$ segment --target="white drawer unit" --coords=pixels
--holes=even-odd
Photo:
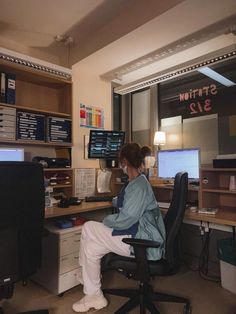
[[[73,287],[80,284],[79,278],[81,278],[81,269],[79,266],[79,244],[81,232],[81,226],[64,229],[60,229],[48,223],[44,226],[49,232],[49,234],[43,238],[43,249],[42,266],[32,279],[40,284],[55,294],[60,294]]]
[[[58,292],[59,294],[64,292],[65,291],[70,289],[75,286],[80,284],[80,283],[78,279],[81,275],[81,270],[82,269],[78,268],[71,271],[65,273],[59,276],[58,287]]]
[[[74,269],[78,268],[79,254],[79,252],[77,251],[70,254],[66,255],[60,257],[59,268],[59,272],[60,274],[64,274],[64,273]]]
[[[15,140],[15,133],[16,115],[16,110],[15,108],[11,108],[4,106],[0,105],[0,138],[2,139],[11,140]]]

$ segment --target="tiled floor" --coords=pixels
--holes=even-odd
[[[181,272],[171,277],[156,278],[153,282],[153,286],[161,291],[181,295],[190,298],[192,302],[192,314],[236,314],[236,296],[222,288],[219,283],[212,282],[201,279],[197,273],[184,269]],[[6,300],[0,302],[4,309],[6,314],[16,314],[17,312],[42,308],[46,308],[50,309],[50,314],[70,314],[74,313],[71,308],[71,305],[80,298],[83,294],[81,286],[76,287],[67,292],[61,297],[56,296],[31,281],[27,286],[23,287],[17,283],[13,298]],[[128,280],[119,274],[114,272],[107,272],[103,278],[103,287],[135,287],[137,283],[132,280]],[[95,312],[103,314],[111,314],[123,304],[126,299],[119,297],[111,296],[107,296],[109,302],[109,306],[99,311],[91,310],[89,313]],[[157,304],[161,314],[183,314],[183,306],[174,304]],[[129,313],[140,313],[138,308]]]

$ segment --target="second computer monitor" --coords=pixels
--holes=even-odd
[[[114,161],[117,162],[120,149],[123,144],[124,144],[125,134],[123,131],[115,131],[95,130],[91,130],[90,133],[88,149],[88,158],[106,159],[108,165],[110,161]]]
[[[189,149],[165,150],[161,150],[157,152],[157,157],[158,177],[166,179],[171,179],[175,177],[176,173],[184,171],[188,172],[188,176],[191,181],[199,181],[199,171],[200,155],[199,157],[200,152],[198,148],[191,148]]]
[[[5,148],[0,148],[0,161],[24,161],[24,149],[22,148],[9,148],[3,147]]]

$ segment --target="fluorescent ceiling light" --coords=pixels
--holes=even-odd
[[[199,72],[209,77],[225,86],[230,87],[230,86],[234,86],[235,84],[234,82],[228,79],[215,71],[208,67],[204,67],[197,70],[199,71]]]

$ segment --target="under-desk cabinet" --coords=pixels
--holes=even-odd
[[[79,278],[81,278],[81,269],[78,264],[79,254],[79,245],[81,233],[81,226],[64,229],[60,229],[50,224],[46,224],[46,228],[49,232],[49,234],[43,238],[42,266],[33,277],[32,279],[43,286],[47,289],[55,294],[60,294],[73,287],[80,284]]]

